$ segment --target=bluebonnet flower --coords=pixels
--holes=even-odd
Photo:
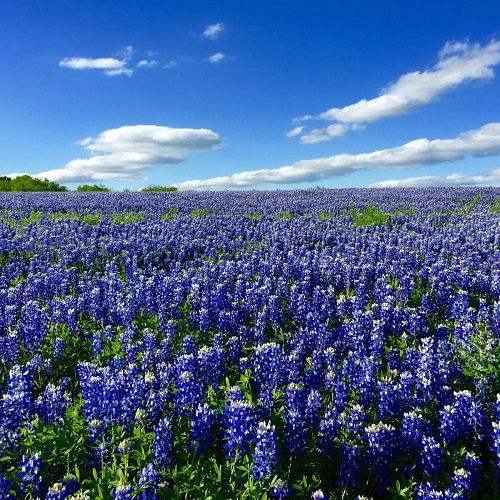
[[[155,436],[152,445],[154,459],[154,463],[158,466],[162,468],[168,467],[173,459],[172,454],[174,447],[174,438],[172,432],[172,424],[169,418],[167,417],[160,421],[154,432]]]
[[[192,372],[184,371],[177,378],[176,384],[177,392],[175,395],[175,404],[178,409],[180,414],[190,416],[196,405],[200,403],[202,399],[202,386],[200,382]]]
[[[471,492],[472,487],[473,483],[471,477],[471,473],[463,468],[458,468],[454,473],[451,479],[451,486],[448,491],[452,494],[446,495],[453,498],[453,494],[457,495],[458,498],[466,498]]]
[[[141,500],[155,500],[159,498],[159,497],[156,493],[159,487],[159,483],[161,476],[157,474],[152,463],[151,463],[141,470],[139,477],[139,481],[137,486],[140,488],[140,492],[138,496]]]
[[[497,473],[500,473],[500,421],[493,421],[492,424],[492,439],[493,443],[491,447],[491,451],[493,452],[495,456]]]
[[[274,342],[263,344],[256,347],[252,356],[253,364],[253,372],[258,389],[261,390],[265,388],[272,389],[276,388],[282,372],[283,359],[281,346]]]
[[[226,404],[223,415],[225,442],[224,446],[228,452],[228,459],[248,452],[248,442],[250,441],[255,421],[254,413],[252,406],[248,402],[241,399],[229,399]]]
[[[195,355],[198,349],[197,341],[194,337],[190,335],[187,335],[183,337],[182,342],[182,353],[185,355]]]
[[[116,500],[132,500],[134,491],[134,488],[130,485],[124,482],[119,482],[116,487],[112,493],[112,497]]]
[[[21,482],[20,491],[23,493],[31,494],[37,497],[40,493],[42,487],[42,483],[40,471],[42,464],[38,454],[29,457],[23,455],[22,461],[19,463],[21,470],[17,476]]]
[[[279,500],[281,500],[286,497],[291,495],[292,494],[291,490],[287,486],[286,482],[280,479],[277,479],[273,482],[272,487],[273,488],[270,494],[271,496],[275,497]]]
[[[320,419],[318,433],[318,448],[321,453],[330,456],[333,451],[340,424],[338,420],[338,414],[334,405],[330,405],[326,410],[323,419]]]
[[[321,394],[319,391],[312,389],[309,393],[306,400],[305,405],[305,414],[308,426],[311,429],[315,428],[319,420],[318,416],[321,408],[322,398]]]
[[[205,386],[211,387],[215,390],[219,385],[224,373],[224,350],[216,346],[210,347],[205,346],[198,350],[197,358],[200,375],[199,375]]]
[[[373,424],[365,429],[366,435],[366,439],[368,446],[368,456],[377,474],[374,487],[379,492],[384,490],[389,479],[390,469],[399,443],[398,434],[393,426],[380,422],[377,424]]]
[[[480,476],[479,471],[481,463],[477,455],[471,452],[467,452],[464,457],[460,468],[455,471],[452,477],[451,492],[462,495],[465,497],[469,496],[472,492]]]
[[[79,484],[78,480],[74,477],[65,478],[60,482],[55,483],[52,487],[49,488],[45,498],[53,500],[63,500],[76,493],[79,488]]]
[[[484,419],[483,412],[478,404],[474,399],[469,391],[454,392],[454,399],[452,405],[446,405],[441,414],[440,435],[446,444],[450,445],[465,438],[475,431],[481,435]]]
[[[275,428],[270,423],[260,422],[258,425],[255,439],[254,437],[255,449],[253,455],[253,477],[260,479],[272,475],[275,466],[277,461],[276,452],[276,435]]]
[[[319,389],[322,387],[324,380],[323,353],[321,350],[315,350],[312,354],[312,356],[306,359],[306,368],[304,374],[304,386],[309,389]]]
[[[211,443],[212,437],[213,427],[216,421],[216,416],[215,411],[210,408],[206,403],[200,404],[195,408],[190,424],[190,440],[191,438],[190,447],[196,452],[200,453],[204,450],[205,446]]]
[[[58,337],[54,340],[54,344],[53,357],[56,359],[60,358],[64,355],[65,345],[64,341],[62,338]]]
[[[352,433],[353,437],[359,437],[364,426],[364,423],[367,418],[366,412],[362,406],[357,404],[352,406],[349,413],[347,415],[344,411],[339,415],[338,420],[339,424]]]
[[[429,500],[442,499],[444,500],[450,497],[445,497],[445,493],[437,489],[435,484],[431,482],[429,482],[422,484],[418,485],[415,491],[416,498],[419,500]]]
[[[360,465],[362,454],[362,447],[352,441],[348,441],[341,444],[340,451],[340,468],[337,480],[343,487],[355,488],[357,484],[357,478],[361,470],[361,465]]]
[[[66,492],[64,487],[62,483],[56,482],[53,486],[49,487],[47,494],[45,496],[46,499],[55,500],[63,500],[69,496]]]
[[[62,385],[57,386],[57,387],[52,384],[48,384],[44,391],[37,401],[37,409],[40,416],[48,423],[61,423],[67,409],[71,403],[71,398],[68,393],[64,392]]]
[[[424,436],[422,437],[421,450],[419,458],[419,462],[424,474],[429,475],[433,474],[441,470],[443,466],[444,452],[440,444],[431,436]]]
[[[328,498],[328,496],[324,494],[322,490],[320,489],[312,493],[312,500],[327,500]]]
[[[7,500],[10,500],[14,498],[10,493],[11,481],[10,481],[6,479],[0,473],[0,498]]]
[[[0,427],[0,451],[4,446],[9,447],[14,446],[19,436],[19,428],[24,424],[32,417],[33,409],[33,401],[31,393],[32,388],[31,383],[31,378],[27,370],[23,370],[19,365],[15,365],[10,369],[7,381],[7,390],[0,402],[0,415],[2,424]]]
[[[391,416],[396,418],[400,418],[404,412],[409,406],[411,401],[412,395],[413,378],[409,372],[403,372],[400,376],[400,380],[398,384],[392,377],[398,374],[393,372],[390,376],[385,378],[378,382],[379,388],[379,399],[378,408],[379,418],[383,420]]]
[[[292,383],[287,387],[285,398],[286,408],[284,415],[286,420],[285,433],[285,443],[291,454],[295,456],[303,454],[305,450],[307,436],[308,432],[306,416],[304,405],[304,390]]]
[[[414,411],[405,413],[401,423],[401,427],[402,443],[411,450],[418,450],[422,442],[422,439],[425,428],[424,422],[421,416],[417,412]]]
[[[93,357],[95,358],[100,355],[102,351],[104,346],[103,339],[103,335],[101,331],[97,331],[93,333],[92,338],[91,352]]]

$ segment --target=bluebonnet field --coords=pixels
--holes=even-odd
[[[283,192],[205,193],[92,193],[0,194],[0,498],[285,498],[438,498],[480,498],[497,496],[500,467],[499,335],[500,329],[500,189],[432,189],[416,190],[318,190]]]

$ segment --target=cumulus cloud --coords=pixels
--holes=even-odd
[[[262,184],[274,184],[308,182],[329,178],[344,176],[357,171],[372,168],[412,168],[460,160],[467,155],[478,157],[500,154],[500,123],[490,123],[478,129],[464,133],[453,139],[439,139],[431,140],[424,138],[411,141],[401,146],[359,154],[340,154],[328,157],[300,161],[290,165],[272,169],[264,169],[237,173],[230,176],[218,177],[205,180],[190,180],[176,184],[176,186],[185,189],[230,188],[246,187]]]
[[[362,99],[355,103],[341,108],[335,107],[321,113],[317,116],[307,115],[295,119],[295,121],[309,120],[313,118],[352,125],[376,121],[388,117],[409,113],[418,107],[431,102],[438,98],[442,93],[474,80],[486,80],[494,77],[493,67],[500,63],[500,41],[493,40],[484,46],[467,42],[447,42],[438,55],[438,62],[429,70],[412,72],[403,75],[394,83],[385,88],[380,96],[372,99]],[[334,136],[330,136],[323,130],[319,129],[315,134],[318,140],[305,140],[306,143],[328,140]]]
[[[466,186],[486,184],[495,184],[500,183],[500,167],[484,175],[475,175],[469,176],[456,173],[445,176],[427,176],[413,177],[396,180],[387,180],[374,183],[369,186],[378,188],[407,187],[425,187],[438,186],[442,187],[451,186]]]
[[[208,57],[207,60],[211,63],[217,63],[222,61],[226,56],[225,54],[218,52]]]
[[[136,66],[139,68],[151,68],[157,65],[158,65],[158,61],[154,60],[150,60],[144,59],[138,62]]]
[[[77,70],[100,69],[119,69],[123,67],[127,62],[123,60],[119,60],[115,58],[88,58],[76,57],[74,58],[65,58],[59,61],[59,66]]]
[[[225,27],[224,23],[220,22],[221,23],[211,24],[213,25],[208,25],[202,33],[200,37],[211,40],[215,40],[224,32],[225,28]]]
[[[284,135],[289,138],[294,137],[298,135],[300,135],[304,128],[304,126],[297,126],[289,131]]]
[[[222,144],[220,136],[216,133],[207,129],[174,128],[154,125],[134,125],[121,127],[104,131],[95,138],[87,138],[80,142],[92,155],[88,158],[71,160],[64,168],[45,171],[35,176],[62,183],[79,182],[143,179],[143,175],[151,166],[178,163],[182,161],[187,153],[194,151],[205,151],[220,148]]]
[[[350,127],[346,126],[342,124],[333,124],[323,129],[314,129],[308,134],[306,134],[300,137],[300,142],[304,144],[312,144],[327,141],[333,138],[344,136],[347,132]]]
[[[59,61],[58,66],[75,70],[102,70],[103,73],[109,76],[123,75],[130,76],[133,74],[133,70],[127,67],[127,65],[134,52],[135,51],[130,45],[118,53],[119,58],[113,57],[96,58],[74,57],[66,57]]]

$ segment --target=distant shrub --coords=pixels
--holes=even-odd
[[[99,185],[96,184],[92,185],[84,184],[86,185],[81,185],[77,187],[76,191],[79,192],[108,192],[111,190],[105,186],[101,184]]]
[[[167,186],[149,186],[147,187],[142,189],[143,192],[175,192],[179,190],[175,187]]]

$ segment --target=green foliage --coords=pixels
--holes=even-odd
[[[91,225],[97,225],[101,222],[102,218],[102,214],[87,214],[82,216],[81,216],[80,220],[85,223]]]
[[[170,207],[165,214],[161,216],[161,219],[164,220],[169,220],[173,219],[178,216],[178,208],[176,207]]]
[[[496,214],[500,214],[500,197],[496,197],[495,200],[490,202],[489,205],[489,213]]]
[[[278,218],[283,219],[293,219],[293,214],[291,212],[287,211],[282,211],[278,216]]]
[[[76,191],[79,192],[110,192],[109,188],[108,188],[102,184],[98,185],[96,184],[92,185],[84,184],[86,185],[81,185],[77,187]]]
[[[417,484],[413,479],[407,479],[402,475],[401,480],[397,480],[394,487],[388,487],[388,492],[392,494],[390,498],[395,500],[404,499],[410,499],[414,498],[413,493],[414,489]]]
[[[326,220],[331,219],[333,218],[333,214],[323,210],[321,210],[317,215],[318,219],[321,220]]]
[[[248,212],[243,213],[242,216],[246,217],[250,217],[257,220],[260,219],[260,214],[257,212],[255,211],[250,213]]]
[[[404,208],[394,210],[393,213],[393,215],[400,216],[405,216],[410,217],[414,215],[414,211],[413,207],[402,207]]]
[[[363,209],[358,209],[352,206],[349,211],[345,212],[345,215],[349,215],[353,218],[353,222],[355,227],[360,227],[367,226],[384,224],[390,221],[390,214],[379,209],[371,206],[367,206]]]
[[[475,206],[478,204],[483,194],[479,193],[468,203],[467,203],[465,207],[461,210],[459,210],[459,213],[464,214],[470,214]]]
[[[112,214],[111,217],[112,221],[116,224],[126,224],[132,222],[137,222],[142,221],[145,217],[141,214],[125,213],[122,213],[118,214]]]
[[[149,186],[142,189],[142,192],[175,192],[179,190],[175,187],[167,186]]]
[[[456,345],[456,360],[460,365],[465,376],[474,379],[483,379],[487,377],[492,377],[500,381],[500,343],[486,329],[479,326],[470,341],[470,346]]]
[[[50,181],[46,179],[40,179],[34,178],[28,175],[22,175],[12,178],[4,176],[0,177],[0,191],[17,192],[64,192],[69,190],[66,187]]]
[[[197,209],[191,210],[191,215],[194,217],[206,216],[210,216],[211,214],[209,207],[204,209]]]

